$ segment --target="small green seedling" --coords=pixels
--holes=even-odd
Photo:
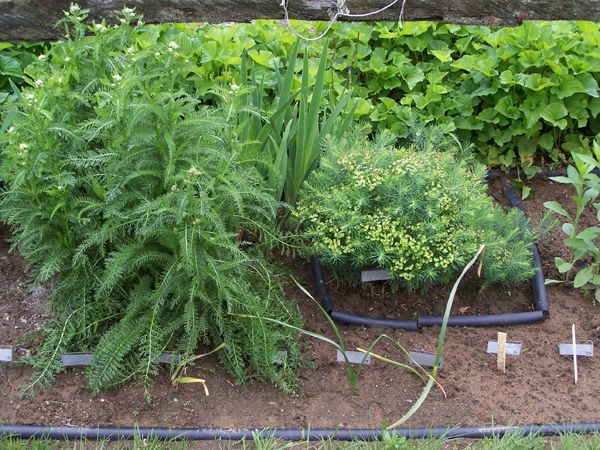
[[[567,220],[562,226],[562,231],[566,234],[565,245],[570,249],[570,257],[566,261],[559,257],[555,257],[555,264],[559,272],[564,275],[563,282],[572,283],[575,288],[581,288],[595,291],[595,300],[600,302],[600,251],[597,244],[597,239],[600,235],[600,226],[591,226],[581,230],[580,221],[585,211],[592,206],[596,209],[597,217],[600,221],[600,203],[596,202],[600,189],[600,177],[592,171],[600,169],[600,142],[596,141],[593,146],[593,154],[572,153],[575,166],[570,165],[567,169],[567,176],[550,177],[550,179],[559,183],[571,185],[575,190],[575,194],[570,197],[575,204],[575,216],[571,215],[559,202],[553,201],[545,202],[544,206],[551,211]],[[591,263],[580,269],[571,282],[571,275],[577,264],[591,258]],[[558,280],[549,280],[550,284]]]

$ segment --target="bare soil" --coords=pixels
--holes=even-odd
[[[240,386],[209,357],[186,373],[207,379],[210,396],[206,396],[200,385],[171,386],[168,369],[164,369],[156,381],[151,404],[145,401],[142,388],[134,383],[117,390],[94,395],[87,388],[84,368],[70,369],[60,375],[53,384],[34,399],[21,399],[20,388],[31,377],[31,369],[21,365],[5,365],[0,368],[0,423],[94,426],[99,425],[182,427],[312,427],[379,427],[402,416],[418,398],[423,386],[414,375],[397,367],[375,360],[365,369],[354,395],[349,386],[344,366],[336,362],[335,349],[322,342],[307,339],[306,355],[315,363],[300,372],[301,395],[291,397],[270,386],[257,382]],[[548,287],[551,307],[551,316],[544,323],[498,328],[453,328],[449,330],[444,349],[444,369],[439,376],[447,397],[438,388],[434,390],[407,426],[439,426],[600,421],[600,409],[598,401],[600,356],[579,360],[579,384],[573,382],[572,361],[558,354],[558,342],[570,338],[571,324],[576,324],[579,340],[592,340],[597,348],[600,341],[600,305],[573,288],[557,285]],[[8,253],[9,230],[0,227],[0,345],[12,345],[22,354],[35,350],[36,339],[23,339],[39,329],[47,318],[44,311],[45,289],[28,290],[23,259],[16,253]],[[384,317],[410,318],[416,313],[440,313],[451,286],[443,286],[422,294],[392,293],[379,283],[354,291],[333,282],[328,286],[337,308]],[[460,287],[454,314],[472,314],[526,311],[533,309],[530,285],[515,287],[494,286],[484,289],[472,278]],[[384,331],[408,349],[435,351],[439,330],[435,328],[415,332],[340,326],[347,348],[364,347]],[[543,201],[555,200],[570,206],[568,188],[540,179],[533,179],[533,193],[524,203],[532,222],[536,224],[543,212]],[[498,331],[508,332],[508,341],[520,341],[524,347],[521,356],[508,359],[506,374],[497,371],[495,357],[486,353],[487,341],[495,338]],[[287,294],[299,303],[305,319],[305,328],[333,337],[332,331],[313,302],[290,282]],[[558,228],[542,239],[539,245],[546,277],[559,278],[552,261],[555,256],[566,255],[562,231]],[[309,263],[296,260],[287,262],[295,276],[312,292],[312,280]],[[374,349],[377,353],[401,360],[399,353],[389,341]],[[500,183],[490,185],[490,194],[503,202]],[[585,217],[586,225],[597,223],[594,214]]]

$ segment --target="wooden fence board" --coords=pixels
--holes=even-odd
[[[436,20],[453,23],[492,24],[519,24],[523,19],[540,20],[587,20],[600,21],[600,0],[406,0],[404,20]],[[143,14],[145,22],[208,22],[212,23],[227,22],[245,22],[259,18],[281,19],[284,15],[279,0],[244,0],[240,1],[222,0],[134,0],[125,2],[113,0],[82,0],[78,3],[84,8],[91,9],[91,19],[111,18],[114,11],[126,5]],[[70,5],[70,0],[0,0],[0,40],[47,40],[61,37],[61,31],[54,28],[56,22]],[[336,0],[289,0],[288,9],[291,18],[311,20],[328,20],[331,9],[335,7]],[[364,13],[378,9],[388,4],[388,0],[348,0],[347,6],[352,13]],[[400,2],[377,16],[372,16],[364,20],[397,20],[401,6]]]

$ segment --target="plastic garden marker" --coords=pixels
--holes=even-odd
[[[166,353],[161,353],[158,359],[158,362],[164,364],[178,364],[181,360],[181,356],[178,354],[171,353],[165,352]]]
[[[428,367],[433,368],[435,364],[436,354],[432,352],[418,351],[410,351],[409,353],[416,363],[423,367]],[[440,357],[438,369],[441,370],[443,369],[443,357]],[[410,365],[414,365],[414,361],[410,361]]]
[[[13,359],[13,353],[12,348],[8,347],[3,347],[1,348],[0,349],[0,363],[5,362],[11,362]]]
[[[65,367],[82,366],[87,366],[91,364],[93,355],[89,353],[66,353],[61,355],[61,359],[62,363]],[[158,362],[164,364],[178,364],[181,359],[180,355],[176,354],[168,353],[161,353],[158,359]]]
[[[506,342],[505,347],[505,352],[507,356],[519,356],[521,352],[522,346],[521,342]],[[498,352],[498,341],[488,341],[487,349],[487,353],[493,354]]]
[[[593,341],[580,341],[576,343],[575,349],[577,356],[584,357],[592,357],[594,348]],[[573,356],[574,353],[573,348],[574,348],[572,342],[559,342],[559,352],[561,356]]]
[[[80,366],[86,366],[91,364],[92,359],[92,355],[89,353],[67,353],[62,355],[61,354],[61,359],[62,363],[65,367]]]
[[[498,332],[498,340],[497,361],[497,365],[498,369],[505,373],[506,373],[505,365],[506,361],[506,340],[507,336],[506,333]]]
[[[388,271],[381,269],[377,270],[366,270],[361,272],[361,281],[362,283],[374,281],[380,281],[392,279]]]
[[[338,348],[337,353],[337,362],[341,362],[343,363],[348,362],[354,364],[359,364],[370,365],[371,361],[371,355],[369,354],[365,357],[364,353],[357,351],[345,351],[345,358],[343,353]]]
[[[287,361],[288,353],[286,350],[280,350],[275,356],[273,360],[273,363],[277,365],[283,365]]]

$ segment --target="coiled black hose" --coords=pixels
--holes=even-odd
[[[537,245],[533,244],[531,249],[533,264],[535,271],[531,281],[533,287],[535,311],[519,312],[503,314],[483,315],[450,315],[447,326],[472,327],[483,327],[517,325],[540,322],[544,320],[549,314],[550,309],[541,259]],[[386,327],[394,329],[415,330],[423,327],[440,326],[443,320],[443,316],[425,315],[420,315],[414,320],[403,320],[372,317],[338,310],[334,306],[325,284],[322,268],[318,257],[313,255],[311,259],[313,276],[318,297],[323,307],[330,315],[332,319],[349,325],[380,327]],[[519,195],[506,176],[503,176],[503,186],[505,195],[512,206],[519,209],[525,214],[524,208]],[[493,170],[487,173],[486,181],[502,176],[501,172]],[[567,169],[560,169],[553,171],[546,171],[543,176],[556,176],[564,173]]]

